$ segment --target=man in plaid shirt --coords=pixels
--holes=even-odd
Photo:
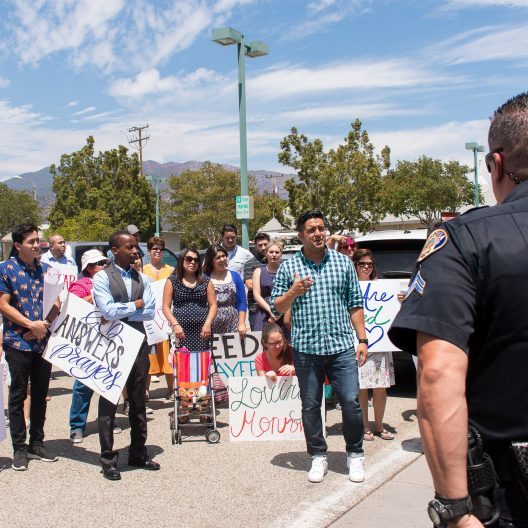
[[[312,211],[301,214],[298,223],[299,238],[303,243],[303,249],[281,265],[276,275],[270,301],[273,312],[278,315],[291,308],[292,344],[294,351],[294,364],[299,383],[302,406],[302,418],[308,452],[312,459],[312,465],[307,477],[310,482],[322,482],[329,466],[326,459],[327,446],[322,427],[321,408],[325,376],[329,378],[342,408],[343,430],[346,444],[349,479],[354,482],[362,482],[364,478],[363,425],[359,400],[358,361],[362,366],[366,360],[368,343],[365,330],[362,293],[352,262],[348,257],[326,247],[326,228],[323,213]],[[353,330],[360,341],[358,347],[354,351]]]

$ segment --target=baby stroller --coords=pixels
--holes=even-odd
[[[174,409],[170,414],[170,426],[173,444],[182,444],[182,429],[188,426],[200,426],[206,428],[205,437],[208,443],[219,443],[221,433],[217,430],[214,392],[211,381],[212,371],[212,356],[210,351],[192,352],[185,348],[174,349],[170,358],[173,370],[174,380]]]

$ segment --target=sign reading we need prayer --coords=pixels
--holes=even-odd
[[[54,323],[51,336],[43,357],[55,366],[83,383],[113,403],[117,403],[144,338],[143,334],[120,321],[101,322],[101,313],[92,305],[74,295],[68,295],[58,318]]]

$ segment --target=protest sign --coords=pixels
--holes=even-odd
[[[64,287],[65,276],[57,269],[50,266],[44,275],[43,300],[43,319],[47,316]]]
[[[79,273],[77,266],[71,265],[62,265],[54,268],[64,276],[64,290],[68,290],[72,282],[76,281]]]
[[[228,378],[235,376],[251,376],[256,374],[255,361],[256,355],[262,351],[261,340],[261,336],[262,332],[248,332],[243,340],[238,333],[228,334],[215,334],[212,339],[212,352],[216,362],[218,371],[223,379],[224,383],[228,384]]]
[[[120,321],[112,321],[101,324],[101,313],[92,305],[74,295],[68,295],[58,318],[54,323],[52,333],[43,357],[60,369],[77,379],[113,403],[117,403],[144,338],[143,334]]]
[[[5,423],[4,412],[3,394],[4,376],[5,378],[4,370],[7,366],[2,362],[0,365],[0,444],[6,437]]]
[[[272,382],[262,375],[252,377],[231,377],[229,385],[229,411],[230,437],[231,441],[305,440],[301,415],[301,405],[299,385],[296,377],[278,377],[276,382]],[[324,402],[322,413],[324,421]]]
[[[387,335],[388,330],[400,308],[401,304],[396,297],[402,288],[400,279],[381,279],[374,281],[361,281],[360,284],[362,289],[366,332],[369,343],[368,352],[380,352],[397,351],[399,350],[390,340]]]
[[[155,316],[153,320],[143,322],[146,333],[147,341],[148,345],[152,345],[167,340],[171,329],[171,325],[165,317],[162,310],[163,291],[167,278],[150,283],[152,293],[155,298]]]

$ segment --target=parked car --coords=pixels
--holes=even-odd
[[[355,239],[358,245],[362,249],[370,249],[374,256],[379,278],[410,278],[414,270],[417,259],[422,249],[427,237],[427,229],[375,231],[359,237]]]

